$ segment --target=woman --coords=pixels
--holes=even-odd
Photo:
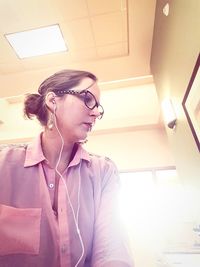
[[[86,139],[88,133],[92,128],[97,118],[101,119],[104,113],[103,108],[99,103],[100,95],[96,77],[87,71],[63,70],[47,78],[40,86],[37,94],[28,94],[25,100],[24,113],[29,118],[36,117],[44,127],[44,131],[40,134],[32,144],[5,149],[0,154],[0,186],[1,190],[0,199],[0,267],[64,267],[76,266],[121,267],[132,266],[123,239],[117,219],[117,209],[116,202],[119,180],[115,166],[111,160],[93,155],[86,152],[81,145]]]

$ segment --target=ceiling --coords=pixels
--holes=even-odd
[[[128,100],[130,107],[135,106],[134,110],[137,114],[137,120],[133,120],[135,116],[128,111],[129,117],[129,123],[123,125],[123,127],[149,124],[149,114],[155,112],[155,121],[150,123],[159,123],[158,102],[156,91],[150,69],[150,62],[153,32],[156,0],[57,0],[0,0],[0,98],[6,98],[10,104],[20,101],[20,97],[15,98],[14,96],[23,95],[24,93],[36,91],[39,85],[46,77],[59,70],[68,68],[88,70],[94,73],[99,79],[99,84],[103,93],[103,97],[108,96],[105,100],[105,102],[112,97],[119,99],[126,96],[123,101],[124,105]],[[66,44],[68,47],[68,52],[64,52],[23,59],[19,59],[5,38],[5,34],[28,30],[55,24],[59,24],[61,30]],[[138,120],[139,112],[136,110],[146,110],[141,112],[141,121]],[[127,94],[127,88],[132,89],[131,95]]]

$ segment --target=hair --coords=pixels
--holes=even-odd
[[[57,95],[62,97],[63,95],[58,94],[55,92],[62,90],[68,90],[80,84],[81,81],[85,78],[90,78],[95,82],[97,81],[97,77],[93,74],[89,72],[85,71],[77,70],[64,70],[57,72],[46,79],[42,82],[38,89],[38,94],[35,93],[31,94],[27,94],[24,103],[24,113],[25,117],[31,119],[35,116],[43,126],[46,126],[48,121],[48,108],[45,103],[45,98],[48,92],[53,92]]]

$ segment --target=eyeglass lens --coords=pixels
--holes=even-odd
[[[93,108],[97,107],[100,114],[100,116],[98,117],[102,118],[104,111],[101,105],[99,104],[98,103],[96,100],[95,96],[91,93],[88,90],[87,92],[86,90],[85,95],[84,101],[86,106],[90,109],[95,109]]]

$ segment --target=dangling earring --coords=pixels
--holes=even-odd
[[[47,123],[47,127],[51,132],[54,126],[53,114],[51,113]]]

